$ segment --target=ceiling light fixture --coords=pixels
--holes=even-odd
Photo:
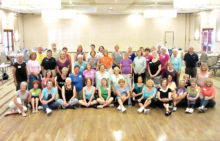
[[[148,10],[144,11],[144,18],[161,18],[159,17],[168,18],[173,18],[177,16],[177,10],[171,9],[163,9],[165,10],[161,9],[150,9],[152,10]]]

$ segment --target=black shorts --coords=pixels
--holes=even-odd
[[[39,96],[33,96],[30,98],[39,98]]]

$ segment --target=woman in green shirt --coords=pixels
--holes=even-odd
[[[112,87],[108,86],[108,82],[106,78],[102,78],[101,83],[101,85],[99,89],[98,90],[99,98],[97,100],[100,105],[96,107],[99,108],[103,108],[107,106],[113,106],[113,104],[111,104],[113,100],[113,97],[111,97],[111,90],[110,88]]]
[[[32,113],[38,112],[38,106],[39,100],[39,96],[41,93],[41,89],[39,88],[40,84],[41,83],[37,80],[35,80],[34,82],[33,80],[32,87],[34,87],[30,90],[31,98],[32,109]]]

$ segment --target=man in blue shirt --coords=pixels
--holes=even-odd
[[[197,73],[197,67],[196,69],[197,65],[198,61],[199,61],[198,56],[194,51],[194,49],[195,48],[191,47],[189,48],[189,52],[185,54],[184,59],[186,65],[185,72],[187,74],[188,74],[193,78],[195,78]]]

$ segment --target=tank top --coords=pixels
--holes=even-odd
[[[141,85],[141,87],[138,87],[137,83],[135,83],[135,89],[137,93],[137,94],[142,92],[142,90],[144,86],[144,84]]]
[[[72,85],[70,89],[68,88],[66,87],[68,86],[65,86],[65,97],[66,101],[68,101],[72,98],[73,94],[73,88]]]
[[[197,84],[201,87],[203,87],[204,86],[206,81],[209,77],[210,73],[208,71],[204,76],[200,71],[197,75],[198,79],[197,80]]]
[[[87,100],[89,100],[91,98],[93,91],[94,87],[92,86],[90,91],[89,92],[86,85],[85,90],[85,95]]]
[[[37,90],[34,89],[29,90],[31,91],[32,96],[39,96],[40,90],[40,88],[36,89]]]
[[[109,88],[107,86],[104,90],[103,86],[100,87],[101,91],[102,97],[106,100],[108,96],[108,92]]]

